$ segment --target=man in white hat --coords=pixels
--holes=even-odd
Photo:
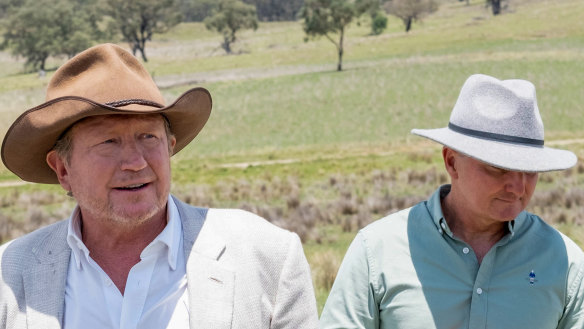
[[[584,328],[584,255],[577,245],[537,216],[524,211],[535,189],[538,173],[569,168],[577,162],[576,156],[571,152],[544,147],[544,130],[537,106],[534,85],[524,80],[500,80],[484,75],[473,75],[465,82],[446,128],[423,130],[414,128],[413,133],[433,140],[443,145],[442,156],[452,184],[442,186],[426,201],[370,224],[359,232],[346,254],[321,316],[321,328],[462,328],[514,328]]]
[[[116,45],[106,44],[91,48],[72,58],[55,73],[48,86],[46,102],[25,112],[10,127],[3,141],[1,155],[6,167],[24,180],[39,183],[59,183],[78,203],[69,218],[12,241],[0,247],[0,328],[82,328],[86,329],[125,328],[313,328],[318,327],[316,305],[309,268],[297,235],[279,228],[250,213],[237,210],[195,208],[170,195],[170,157],[191,142],[206,123],[211,111],[211,98],[207,89],[195,88],[184,93],[171,105],[165,107],[163,97],[145,68],[129,53]]]

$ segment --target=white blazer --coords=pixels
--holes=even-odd
[[[258,216],[242,210],[210,209],[192,207],[174,198],[178,208],[183,226],[184,250],[187,261],[187,276],[190,311],[190,328],[210,328],[214,329],[233,328],[318,328],[316,304],[309,268],[298,235],[277,227]],[[0,247],[0,328],[30,328],[57,329],[63,326],[64,296],[68,265],[71,251],[66,241],[67,229],[67,220],[40,229],[6,244]]]

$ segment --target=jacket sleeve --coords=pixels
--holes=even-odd
[[[365,328],[369,329],[374,328],[379,328],[379,308],[375,296],[374,267],[362,232],[359,232],[351,244],[340,267],[330,293],[325,304],[320,321],[320,329],[339,328]]]
[[[281,328],[301,329],[308,328],[306,329],[318,328],[318,315],[316,305],[316,301],[309,266],[303,251],[302,245],[297,235],[291,232],[291,237],[287,253],[279,279],[275,305],[272,319],[270,327],[274,329]]]

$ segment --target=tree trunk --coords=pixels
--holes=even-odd
[[[501,1],[499,0],[491,0],[492,9],[493,15],[497,15],[500,14],[501,8]]]
[[[142,47],[138,50],[140,50],[141,55],[144,62],[147,62],[148,60],[146,56],[144,47]]]
[[[136,41],[131,44],[131,47],[132,53],[135,57],[137,54],[139,51],[144,62],[147,62],[148,60],[145,53],[145,42],[142,46],[139,42]]]
[[[409,32],[410,28],[411,30],[412,19],[413,21],[412,17],[408,17],[405,21],[406,28],[405,31],[408,32]]]
[[[146,62],[148,61],[145,54],[144,48],[139,46],[140,45],[134,45],[133,49],[132,53],[133,51],[134,56],[136,56],[136,53],[139,51],[144,62]]]
[[[343,47],[344,32],[344,28],[341,28],[340,33],[339,45],[338,50],[338,60],[337,71],[342,71],[342,58],[344,50]]]
[[[40,70],[44,72],[45,71],[46,61],[48,56],[46,56],[42,58],[40,64]]]
[[[225,50],[227,54],[231,54],[230,41],[228,37],[224,37],[224,42],[222,44],[222,48]]]

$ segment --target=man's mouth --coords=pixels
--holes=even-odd
[[[150,183],[144,183],[142,184],[133,184],[125,186],[119,187],[114,188],[114,189],[124,191],[134,191],[139,190],[147,186]]]
[[[517,198],[519,197],[515,198],[497,198],[501,201],[508,203],[513,203],[521,200],[521,198]]]

